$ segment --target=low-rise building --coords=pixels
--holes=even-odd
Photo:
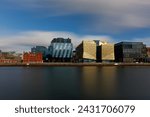
[[[43,63],[43,60],[42,53],[33,53],[29,52],[28,54],[28,52],[24,52],[23,55],[23,63]]]
[[[6,52],[2,52],[1,50],[0,55],[0,63],[21,63],[22,59],[21,54],[22,56],[22,54],[14,52],[15,51]]]
[[[18,60],[10,59],[0,59],[0,63],[21,63],[17,61]]]

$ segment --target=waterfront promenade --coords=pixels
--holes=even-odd
[[[54,63],[50,62],[52,63],[27,63],[29,64],[25,63],[0,63],[0,67],[3,67],[7,66],[5,67],[10,66],[14,67],[17,66],[36,66],[34,67],[38,66],[36,67],[41,66],[150,66],[150,63]]]

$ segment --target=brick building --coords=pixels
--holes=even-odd
[[[0,59],[0,63],[19,63],[17,60],[9,59]]]
[[[28,52],[30,53],[26,52],[24,53],[23,54],[23,62],[26,63],[42,63],[43,61],[43,60],[42,57],[43,59],[42,53],[34,53]]]
[[[13,52],[4,52],[0,51],[0,63],[21,63],[22,57],[21,59],[21,54],[17,53],[12,51]]]

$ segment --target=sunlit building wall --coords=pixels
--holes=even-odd
[[[114,44],[109,43],[105,42],[101,42],[99,46],[97,46],[97,61],[100,62],[113,62],[115,60],[114,49]]]
[[[76,59],[80,62],[95,62],[96,60],[96,45],[95,41],[82,41],[82,43],[77,46],[76,51]]]

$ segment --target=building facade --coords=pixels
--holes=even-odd
[[[150,47],[147,47],[147,57],[146,62],[150,63]]]
[[[100,45],[97,46],[97,61],[100,62],[114,62],[115,60],[114,45],[114,44],[109,43],[105,42],[101,42]]]
[[[38,46],[31,48],[31,52],[34,53],[42,53],[43,59],[43,60],[47,60],[46,59],[48,53],[48,49],[44,46]]]
[[[67,38],[69,39],[59,38],[54,38],[51,42],[51,43],[48,50],[49,50],[50,60],[54,62],[70,62],[72,58],[73,54],[73,44],[71,43],[71,39]]]
[[[28,54],[28,52],[24,52],[23,55],[23,63],[43,63],[43,58],[42,53],[33,53],[29,52]]]
[[[79,62],[96,62],[96,45],[95,41],[84,41],[86,40],[82,41],[82,43],[77,46],[76,51],[76,60]]]
[[[147,53],[149,59],[150,57],[150,47],[147,47]]]
[[[145,62],[145,60],[147,56],[147,50],[146,45],[141,42],[122,42],[115,44],[115,58],[116,62]]]
[[[21,63],[22,59],[21,54],[19,53],[17,53],[13,51],[11,52],[12,51],[8,52],[2,52],[1,50],[0,55],[0,63]]]

